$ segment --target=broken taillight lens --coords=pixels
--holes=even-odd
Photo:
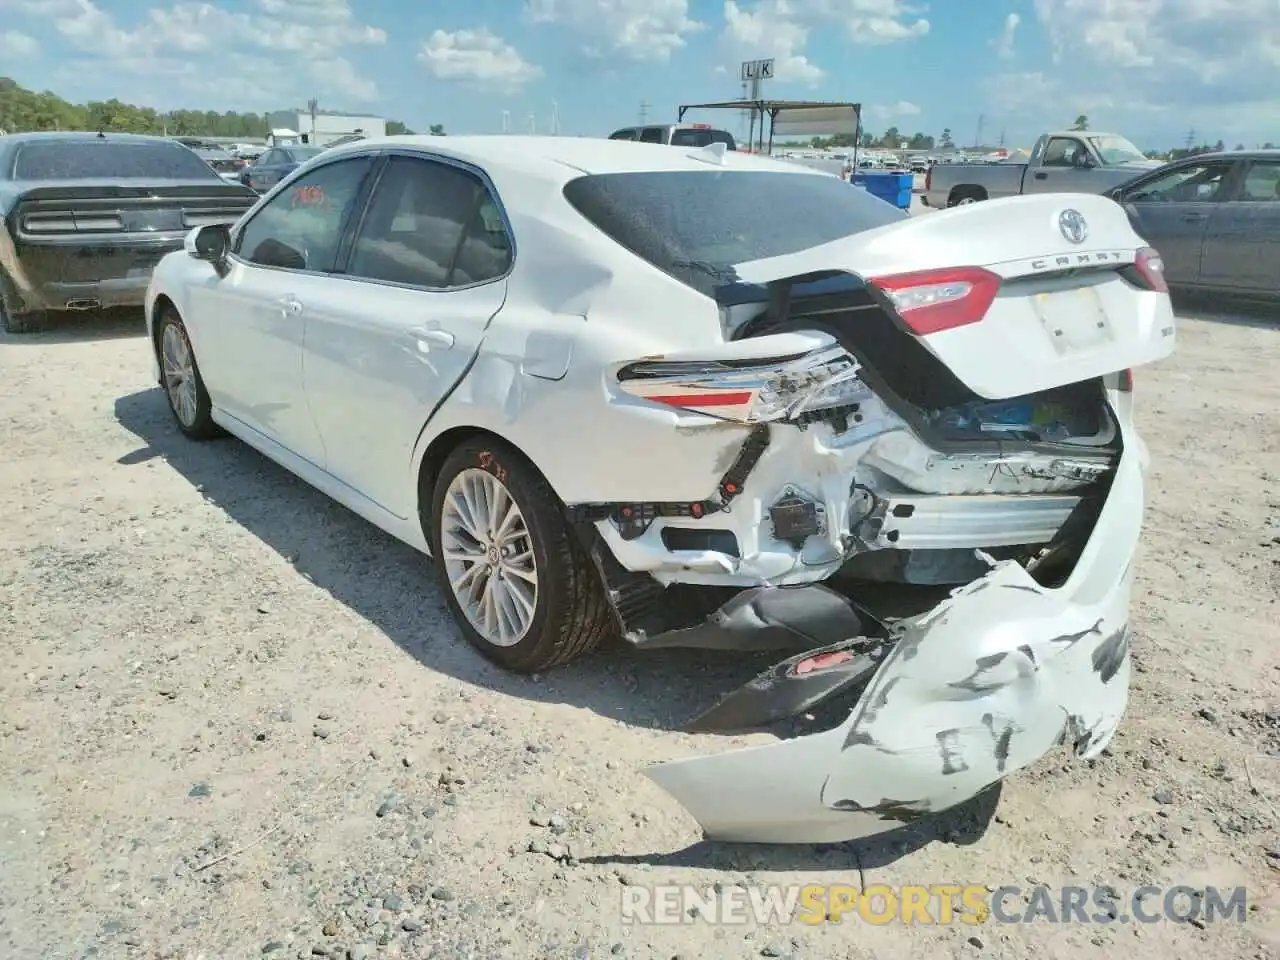
[[[858,378],[860,367],[855,359],[838,346],[796,356],[763,360],[723,361],[638,361],[622,367],[617,374],[620,389],[636,398],[740,422],[768,422],[855,404],[871,395],[870,389]]]
[[[1141,278],[1153,291],[1167,293],[1169,292],[1162,256],[1155,249],[1148,247],[1138,250],[1134,265]]]
[[[868,282],[885,294],[908,327],[918,335],[927,335],[978,322],[983,319],[1000,289],[1001,277],[980,267],[958,267],[909,273],[873,278]]]

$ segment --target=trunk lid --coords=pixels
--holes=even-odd
[[[913,336],[977,396],[993,400],[1022,396],[1132,368],[1168,356],[1174,348],[1174,318],[1168,293],[1143,288],[1133,270],[1144,241],[1134,232],[1123,209],[1107,197],[1047,194],[992,201],[910,218],[792,254],[738,264],[735,272],[745,283],[762,284],[829,271],[844,271],[867,281],[951,268],[979,268],[997,276],[1000,285],[981,320]],[[884,308],[897,314],[891,299],[884,295]]]
[[[209,223],[235,221],[257,201],[256,195],[241,185],[213,177],[198,181],[109,180],[37,182],[23,190],[12,216],[15,235],[27,242],[51,241],[73,237],[105,237],[184,232]]]

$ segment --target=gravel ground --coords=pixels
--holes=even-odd
[[[0,527],[0,951],[6,957],[578,957],[693,958],[1040,957],[1277,957],[1280,865],[1280,435],[1279,328],[1271,318],[1184,313],[1177,355],[1138,374],[1140,420],[1155,463],[1135,608],[1137,670],[1130,710],[1109,755],[1090,765],[1055,756],[1007,781],[1000,795],[880,842],[812,848],[704,845],[689,818],[639,772],[652,761],[732,746],[723,739],[675,732],[708,699],[753,675],[757,665],[726,656],[612,651],[537,679],[508,676],[486,665],[456,637],[425,561],[232,439],[196,446],[181,439],[152,383],[138,320],[85,323],[60,332],[0,340],[3,516]],[[814,927],[623,926],[618,911],[623,884],[743,882],[1066,884],[1248,886],[1252,904],[1246,924],[873,926],[857,919]]]

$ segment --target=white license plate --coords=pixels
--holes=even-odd
[[[1090,349],[1113,340],[1114,336],[1104,308],[1096,290],[1090,286],[1078,289],[1037,294],[1034,300],[1035,310],[1054,349],[1061,354]]]

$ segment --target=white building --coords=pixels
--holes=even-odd
[[[269,114],[268,121],[275,142],[302,142],[323,146],[345,136],[360,134],[369,137],[386,136],[386,120],[378,117],[318,113],[314,119],[315,125],[313,130],[311,113],[304,111],[279,111]]]

